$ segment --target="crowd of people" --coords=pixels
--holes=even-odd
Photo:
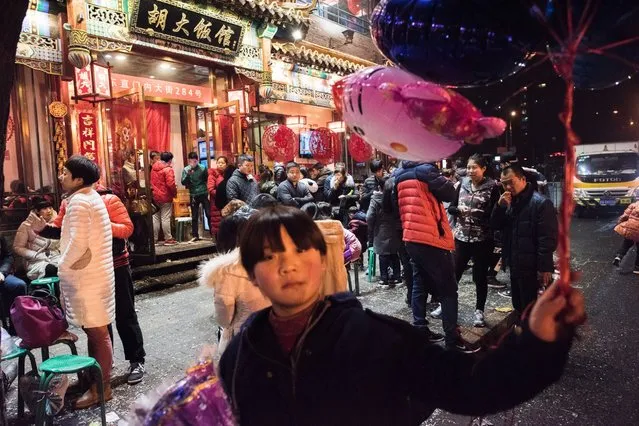
[[[537,190],[538,176],[522,168],[514,155],[504,156],[498,177],[485,156],[471,155],[464,168],[445,174],[435,164],[405,161],[389,173],[380,160],[370,161],[371,174],[359,188],[341,163],[331,170],[319,162],[307,169],[294,162],[259,168],[259,177],[253,176],[253,158],[242,154],[234,165],[225,157],[217,157],[214,169],[203,167],[192,152],[180,180],[190,193],[194,242],[199,239],[199,206],[204,210],[220,254],[200,266],[200,283],[214,288],[214,309],[221,333],[216,361],[225,390],[242,424],[261,424],[261,418],[280,419],[276,423],[338,423],[364,415],[376,424],[399,421],[407,424],[426,417],[437,407],[458,413],[481,414],[507,408],[529,398],[560,376],[575,326],[583,322],[583,301],[579,292],[564,294],[550,286],[554,269],[553,254],[557,244],[557,219],[553,204]],[[59,181],[67,195],[57,215],[46,200],[39,203],[20,229],[13,250],[26,260],[29,279],[59,275],[61,297],[68,321],[87,333],[89,354],[101,364],[107,399],[111,398],[112,335],[110,325],[115,322],[130,364],[129,383],[139,383],[145,372],[143,339],[136,315],[126,241],[133,232],[133,223],[121,199],[96,185],[100,175],[96,164],[76,155],[68,160]],[[489,275],[498,262],[510,270],[511,297],[520,329],[482,361],[461,355],[477,351],[461,338],[459,329],[457,285],[470,260],[477,295],[473,326],[483,327]],[[406,283],[406,301],[413,311],[412,325],[363,310],[356,298],[346,294],[346,264],[363,265],[367,246],[379,257],[379,285],[383,288]],[[172,201],[177,193],[171,152],[151,154],[151,185],[157,210],[153,218],[155,239],[161,228],[166,245],[176,244],[171,232]],[[5,304],[27,291],[25,284],[10,274],[11,248],[0,238],[0,271]],[[77,408],[89,407],[99,400],[94,385],[76,403]],[[486,386],[513,391],[481,399],[478,389]],[[442,319],[444,336],[429,329],[428,315]],[[545,360],[556,367],[542,372],[534,367]],[[427,311],[428,295],[439,307],[432,312]],[[358,388],[367,392],[352,399]],[[336,410],[320,410],[327,403]],[[498,245],[502,256],[494,256]]]

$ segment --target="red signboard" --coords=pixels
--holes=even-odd
[[[211,88],[206,86],[198,86],[146,78],[118,74],[112,73],[111,78],[113,91],[115,93],[132,89],[143,89],[145,97],[154,97],[185,101],[197,103],[212,103],[212,99]]]
[[[97,128],[96,115],[91,112],[80,112],[78,115],[79,133],[80,149],[80,154],[93,161],[98,164]]]

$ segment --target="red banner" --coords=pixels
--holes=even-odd
[[[178,100],[200,103],[212,103],[212,94],[210,86],[197,86],[154,79],[112,73],[111,77],[113,90],[115,92],[132,89],[138,89],[142,88],[146,97],[154,97]]]
[[[96,114],[89,112],[80,112],[78,115],[79,133],[80,149],[80,154],[93,161],[98,165],[98,151]]]

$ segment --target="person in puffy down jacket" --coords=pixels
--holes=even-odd
[[[172,203],[177,194],[177,190],[174,171],[172,167],[173,154],[169,152],[163,152],[160,156],[160,161],[155,162],[152,167],[150,178],[154,201],[159,207],[158,211],[153,215],[153,227],[155,243],[157,243],[160,225],[164,235],[164,245],[171,245],[178,244],[171,234]]]
[[[618,266],[631,247],[639,242],[639,200],[627,207],[623,214],[619,218],[618,223],[614,229],[616,232],[624,238],[622,244],[613,261],[614,266]],[[639,248],[638,246],[634,264],[633,273],[639,274]]]

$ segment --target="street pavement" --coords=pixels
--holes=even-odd
[[[634,258],[634,248],[618,269],[610,264],[621,239],[612,231],[615,217],[599,219],[576,219],[572,228],[573,267],[584,275],[577,285],[586,295],[589,320],[573,347],[569,363],[562,379],[534,399],[511,411],[473,420],[476,425],[626,425],[639,424],[639,405],[636,401],[639,390],[639,369],[636,355],[639,348],[639,336],[635,322],[639,315],[639,276],[631,274]],[[120,342],[116,335],[113,400],[106,405],[110,425],[116,425],[126,414],[135,400],[159,387],[168,385],[179,379],[205,346],[215,342],[217,328],[213,315],[213,296],[210,290],[191,283],[158,292],[138,296],[136,303],[145,340],[147,374],[143,382],[135,386],[126,385],[126,369],[128,364],[124,359]],[[369,282],[363,272],[360,279],[362,293],[360,299],[367,308],[408,320],[412,317],[405,303],[405,287],[399,286],[394,289],[382,289]],[[460,322],[468,339],[477,338],[484,331],[472,328],[472,313],[474,309],[474,286],[468,272],[460,284]],[[99,420],[99,409],[76,411],[68,410],[54,420],[57,425],[89,425]],[[494,308],[510,306],[510,300],[500,296],[491,288],[486,313],[490,327],[505,317]],[[437,410],[424,425],[472,424],[472,419]],[[11,425],[29,424],[16,420],[16,389],[14,384],[9,392],[8,410]],[[80,353],[86,352],[86,340],[82,332],[78,332]],[[441,322],[431,319],[432,328],[441,331]],[[64,353],[64,349],[52,348],[52,355]],[[500,281],[507,281],[507,276],[500,274]]]

